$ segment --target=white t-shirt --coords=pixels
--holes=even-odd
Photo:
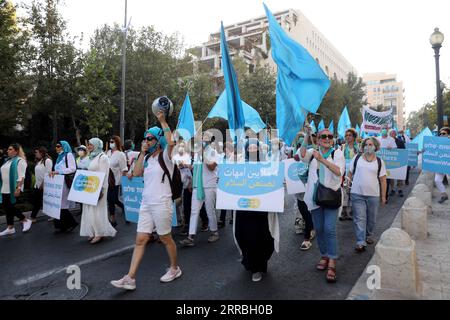
[[[369,162],[365,160],[364,156],[361,156],[357,163],[356,173],[353,177],[352,184],[351,193],[366,196],[380,197],[380,186],[377,175],[378,169],[378,161],[376,160]],[[385,163],[381,158],[381,168],[379,176],[380,177],[386,176],[386,170]],[[350,171],[353,173],[354,163],[356,156],[352,160],[350,167]]]
[[[160,165],[158,161],[159,154],[153,157],[148,157],[147,162],[144,162],[144,188],[142,196],[142,204],[147,205],[152,205],[166,203],[167,201],[172,202],[172,194],[168,177],[164,176],[164,181],[162,184],[162,179],[164,172]],[[174,164],[169,158],[167,148],[163,152],[163,158],[172,178],[174,169]]]
[[[304,199],[309,211],[311,211],[320,208],[315,203],[313,199],[314,195],[315,184],[318,180],[317,169],[319,164],[317,160],[312,158],[313,153],[314,149],[308,149],[306,153],[304,158],[301,157],[301,149],[297,150],[297,154],[300,158],[300,160],[308,164],[309,162],[309,168],[308,177]],[[331,161],[340,168],[341,176],[337,176],[330,169],[325,169],[325,173],[324,186],[332,189],[336,191],[341,187],[342,177],[345,172],[345,160],[344,155],[342,151],[338,149],[334,151],[334,161],[330,155],[326,160]]]
[[[7,161],[1,168],[1,172],[2,184],[1,193],[4,194],[10,194],[10,169],[12,162],[13,161]],[[27,166],[27,162],[23,159],[20,158],[17,165],[18,177],[17,182],[18,182],[25,178],[25,174]],[[21,190],[22,192],[23,190],[23,184]]]
[[[40,188],[41,186],[44,182],[45,176],[51,173],[52,169],[53,163],[51,159],[47,158],[44,164],[41,160],[35,167],[35,183],[34,188]]]
[[[191,163],[191,156],[187,153],[183,153],[185,154],[181,155],[177,153],[172,158],[173,162],[178,166],[182,163],[185,165],[190,165]]]
[[[396,149],[397,147],[397,146],[395,141],[396,140],[389,136],[385,138],[381,137],[376,138],[379,140],[382,149],[383,148]]]
[[[207,146],[203,153],[203,165],[202,169],[203,177],[203,188],[216,188],[217,186],[217,179],[218,165],[214,170],[210,170],[207,166],[207,163],[211,164],[212,163],[218,163],[217,154],[217,152],[209,146]],[[195,162],[199,161],[198,154],[196,154],[195,157]]]
[[[110,149],[107,153],[108,158],[109,156],[110,164],[110,168],[112,171],[114,175],[115,181],[115,185],[117,186],[121,184],[121,181],[122,173],[128,171],[127,163],[125,154],[123,152],[115,150],[117,151],[112,152]]]

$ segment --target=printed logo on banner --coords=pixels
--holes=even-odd
[[[100,179],[96,176],[88,176],[80,174],[81,175],[78,175],[74,182],[74,186],[73,188],[77,191],[83,192],[82,191],[90,193],[94,193],[99,189],[100,183]]]
[[[238,200],[238,204],[239,208],[252,209],[257,209],[260,207],[260,203],[261,204],[259,199],[254,199],[242,198]]]
[[[288,168],[288,178],[294,181],[300,181],[300,176],[302,176],[308,169],[309,168],[302,163],[293,163],[295,164],[291,164]]]

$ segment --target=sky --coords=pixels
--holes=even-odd
[[[441,79],[450,88],[450,20],[448,16],[450,9],[450,0],[322,0],[266,0],[266,4],[273,13],[291,8],[300,10],[344,56],[357,70],[360,77],[363,73],[376,72],[396,73],[398,79],[404,83],[406,113],[417,110],[425,104],[434,100],[436,95],[434,53],[428,39],[436,26],[448,37],[444,41],[440,54]],[[157,30],[169,34],[179,31],[188,47],[195,46],[207,41],[210,33],[219,31],[221,20],[227,25],[265,15],[261,0],[128,0],[128,17],[131,17],[131,25],[136,28],[146,25],[154,25]],[[61,11],[67,22],[69,32],[73,35],[84,33],[86,45],[94,30],[104,24],[118,23],[123,25],[125,0],[65,0]],[[14,0],[15,4],[31,0]]]

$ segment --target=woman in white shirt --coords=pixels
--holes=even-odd
[[[60,219],[54,221],[56,233],[65,232],[71,232],[78,226],[78,222],[74,218],[68,208],[73,208],[73,202],[69,201],[68,198],[70,187],[68,184],[69,178],[73,176],[76,171],[76,162],[74,157],[71,151],[71,147],[67,141],[61,141],[55,145],[55,149],[58,156],[55,163],[54,170],[51,174],[51,176],[58,175],[58,174],[68,176],[65,181],[63,185],[62,199],[61,206]]]
[[[320,252],[322,256],[316,268],[321,271],[327,270],[326,278],[328,282],[336,282],[336,260],[338,257],[338,251],[336,225],[339,208],[331,208],[317,205],[315,197],[316,191],[319,183],[323,186],[336,192],[341,190],[342,178],[345,172],[345,159],[342,150],[333,150],[333,135],[327,128],[318,133],[318,142],[319,150],[312,149],[306,150],[306,142],[297,153],[297,159],[309,164],[308,180],[305,193],[304,200],[313,219],[313,224],[316,231],[317,240]],[[311,129],[306,127],[308,137]]]
[[[25,156],[21,146],[16,143],[9,145],[7,152],[8,158],[5,163],[1,166],[0,183],[1,194],[0,201],[6,214],[7,222],[7,228],[0,233],[1,236],[11,235],[15,233],[14,222],[14,215],[23,223],[23,232],[27,232],[31,227],[32,222],[24,216],[20,210],[15,205],[17,199],[23,191],[23,186],[27,164]]]
[[[53,161],[49,155],[47,149],[44,147],[34,148],[35,160],[36,158],[35,173],[35,184],[33,190],[33,207],[31,215],[31,219],[34,224],[36,222],[36,218],[43,204],[43,195],[44,181],[45,177],[51,173],[53,165]]]
[[[83,211],[80,229],[80,236],[87,237],[91,244],[99,243],[104,237],[115,237],[116,231],[112,226],[108,219],[108,216],[106,196],[108,191],[108,179],[105,178],[97,205],[91,205],[83,204]],[[90,163],[87,169],[90,171],[103,172],[107,178],[109,171],[109,158],[102,152],[103,146],[103,142],[97,138],[91,138],[88,145]]]
[[[362,143],[363,154],[355,157],[351,162],[349,177],[352,181],[351,193],[354,228],[356,234],[357,242],[355,249],[358,252],[364,252],[367,244],[372,244],[375,242],[371,238],[374,230],[381,196],[381,203],[383,206],[386,202],[386,190],[387,186],[386,177],[386,169],[384,161],[376,156],[376,152],[380,149],[379,141],[375,138],[370,137],[365,139]]]
[[[169,182],[159,161],[163,161],[169,172],[173,177],[174,165],[172,161],[172,153],[174,145],[170,129],[165,119],[163,111],[159,111],[157,116],[162,128],[154,127],[149,129],[145,134],[145,139],[142,144],[141,153],[136,163],[134,172],[134,176],[144,176],[144,190],[142,196],[142,203],[140,208],[136,240],[134,251],[128,274],[119,280],[111,281],[111,284],[115,287],[133,291],[136,287],[136,276],[138,268],[141,262],[148,242],[155,226],[160,239],[165,246],[170,259],[170,267],[164,275],[160,279],[161,282],[170,282],[181,276],[182,272],[177,263],[177,249],[171,234],[172,224],[173,205],[171,187]]]
[[[107,196],[108,202],[108,209],[112,226],[115,227],[117,224],[115,217],[115,205],[118,205],[121,209],[124,214],[125,212],[123,203],[119,199],[120,190],[121,182],[121,177],[126,175],[128,169],[127,162],[125,154],[122,150],[122,145],[120,137],[116,136],[111,136],[109,146],[110,150],[106,153],[110,161],[110,168],[112,173],[113,173],[115,185],[113,188],[109,187]]]

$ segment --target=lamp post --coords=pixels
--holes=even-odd
[[[122,142],[124,141],[125,129],[125,96],[126,92],[125,88],[126,82],[126,50],[127,44],[126,46],[127,36],[127,0],[125,0],[125,11],[123,31],[122,55],[122,64],[121,95],[120,118],[120,137]]]
[[[444,34],[438,30],[440,29],[436,27],[434,31],[430,38],[430,42],[435,53],[436,77],[437,102],[437,119],[438,131],[443,127],[443,114],[442,93],[441,83],[440,79],[439,60],[440,55],[439,54],[440,49],[444,40]]]

